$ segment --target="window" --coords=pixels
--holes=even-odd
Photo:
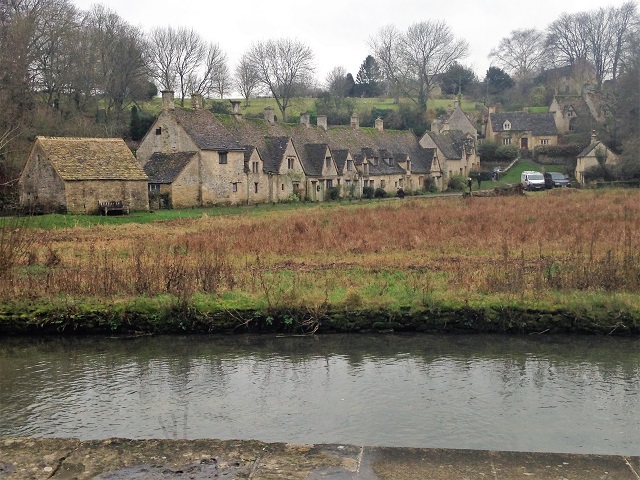
[[[331,164],[331,157],[326,157],[325,160],[325,164],[327,169],[330,168]]]
[[[347,160],[347,171],[353,171],[353,161],[351,160]]]
[[[259,162],[252,162],[252,172],[255,173],[259,173]]]
[[[571,124],[569,126],[569,131],[573,131],[574,130],[574,126],[575,125]]]
[[[255,182],[254,185],[254,193],[256,193],[257,195],[258,191],[258,184],[259,186],[258,182]]]
[[[511,128],[511,124],[507,119],[503,124],[503,130],[510,130]]]
[[[574,115],[574,114],[573,110],[568,110],[567,113],[567,117],[573,117]]]
[[[345,183],[346,187],[349,187],[351,185],[351,181],[347,179],[346,181],[345,179]]]
[[[283,184],[285,183],[281,184],[281,190],[284,191],[285,189],[285,185]]]
[[[154,193],[158,193],[160,190],[160,184],[149,184],[149,192]]]
[[[227,153],[229,152],[220,152],[218,153],[219,157],[219,164],[227,164]]]
[[[541,145],[547,145],[549,144],[549,140],[547,139],[541,139],[540,142]]]
[[[333,181],[329,179],[330,180],[326,180],[326,188],[328,189],[333,187]]]
[[[385,180],[381,180],[380,182],[380,186],[381,188],[385,188],[386,184]]]
[[[158,136],[162,134],[162,129],[163,128],[159,127],[157,129],[156,127],[155,134]]]
[[[512,141],[513,140],[509,137],[510,138],[503,138],[502,140],[502,144],[505,145],[511,145]]]
[[[239,183],[236,182],[232,183],[232,190],[233,192],[237,192],[238,190],[238,184]]]
[[[288,169],[290,170],[294,168],[294,158],[292,157],[288,157],[287,159]]]
[[[399,182],[400,187],[403,187],[403,180],[404,179],[400,178],[398,184]]]
[[[374,180],[370,180],[369,185],[372,189],[374,186]]]

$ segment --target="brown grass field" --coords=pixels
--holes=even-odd
[[[433,302],[516,303],[534,306],[602,301],[613,298],[635,309],[640,301],[640,190],[570,190],[528,194],[520,197],[426,198],[333,204],[255,214],[244,213],[147,223],[40,230],[23,230],[19,240],[3,240],[5,253],[12,242],[21,246],[10,261],[5,260],[0,281],[1,302],[97,301],[108,305],[137,298],[166,298],[219,305],[226,309],[339,306],[378,308],[425,306]]]

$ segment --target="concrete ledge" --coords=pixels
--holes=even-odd
[[[595,479],[640,480],[640,457],[461,450],[374,447],[361,447],[349,445],[305,445],[248,441],[196,440],[140,440],[112,439],[96,441],[80,441],[75,439],[0,438],[0,480],[11,479],[200,479],[221,478],[228,479],[305,479],[309,480],[332,479],[389,480],[438,479],[522,479],[527,478],[581,480]]]

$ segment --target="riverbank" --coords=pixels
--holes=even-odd
[[[393,333],[491,333],[514,334],[588,334],[626,336],[640,336],[640,311],[616,299],[607,302],[574,305],[570,308],[542,308],[516,302],[491,304],[487,303],[433,304],[428,307],[417,307],[393,309],[372,309],[322,305],[313,307],[270,309],[266,311],[227,308],[205,309],[202,304],[164,301],[155,303],[146,300],[143,304],[122,302],[110,305],[74,304],[6,304],[0,307],[0,335],[75,335],[96,334],[121,335],[207,333],[227,334],[254,333],[293,334],[366,333],[370,332]]]
[[[639,480],[640,457],[608,455],[584,455],[552,453],[507,452],[416,448],[396,448],[342,445],[306,445],[233,440],[138,440],[116,439],[85,441],[74,439],[0,438],[0,480],[45,479],[153,479],[157,478],[194,479],[216,478],[235,479],[318,479],[325,478],[371,480],[391,480],[475,478],[507,479],[538,478]]]

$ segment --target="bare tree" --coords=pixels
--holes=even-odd
[[[235,70],[234,81],[234,86],[243,97],[245,100],[245,105],[248,106],[250,97],[256,92],[257,92],[260,84],[257,72],[253,67],[247,54],[244,54],[241,58]]]
[[[336,97],[345,97],[349,95],[349,93],[353,86],[352,82],[349,79],[346,69],[340,65],[332,69],[327,75],[325,81],[325,87],[329,94]]]
[[[199,34],[193,30],[182,27],[175,29],[171,26],[152,30],[148,46],[148,52],[150,68],[154,77],[158,80],[162,89],[180,91],[181,105],[184,106],[184,98],[191,93],[209,94],[214,91],[222,95],[229,87],[227,60],[226,55],[217,44],[205,42]]]
[[[265,87],[275,99],[284,120],[286,120],[286,112],[291,100],[301,88],[305,88],[312,83],[312,77],[314,70],[314,55],[311,49],[299,41],[290,39],[278,39],[254,43],[246,54],[257,75],[259,83]]]
[[[495,60],[496,64],[503,68],[517,79],[522,80],[538,73],[544,66],[546,57],[545,40],[545,36],[543,32],[533,28],[531,29],[522,29],[512,31],[509,36],[502,39],[497,47],[490,52],[489,57]]]
[[[400,86],[407,81],[408,75],[405,67],[401,61],[402,57],[401,55],[402,35],[393,25],[389,25],[379,30],[376,36],[369,39],[369,46],[373,51],[383,76],[389,84],[396,103],[399,103],[399,96],[405,89]]]
[[[115,111],[115,120],[120,120],[126,102],[132,98],[132,92],[140,82],[147,79],[145,67],[143,38],[140,30],[128,24],[114,12],[101,5],[93,7],[87,18],[85,27],[95,53],[97,79],[96,84],[106,100],[106,112]]]
[[[384,27],[375,38],[371,41],[381,66],[381,70],[391,85],[416,102],[422,111],[426,111],[428,98],[436,83],[435,76],[445,72],[451,64],[467,56],[469,51],[469,44],[464,40],[455,38],[449,26],[444,21],[424,21],[411,25],[404,34],[400,34],[392,27]]]
[[[551,23],[547,29],[546,34],[545,47],[551,56],[553,63],[559,66],[570,65],[574,65],[587,59],[589,50],[588,41],[585,26],[585,13],[580,13],[572,14],[562,13],[558,19]]]

